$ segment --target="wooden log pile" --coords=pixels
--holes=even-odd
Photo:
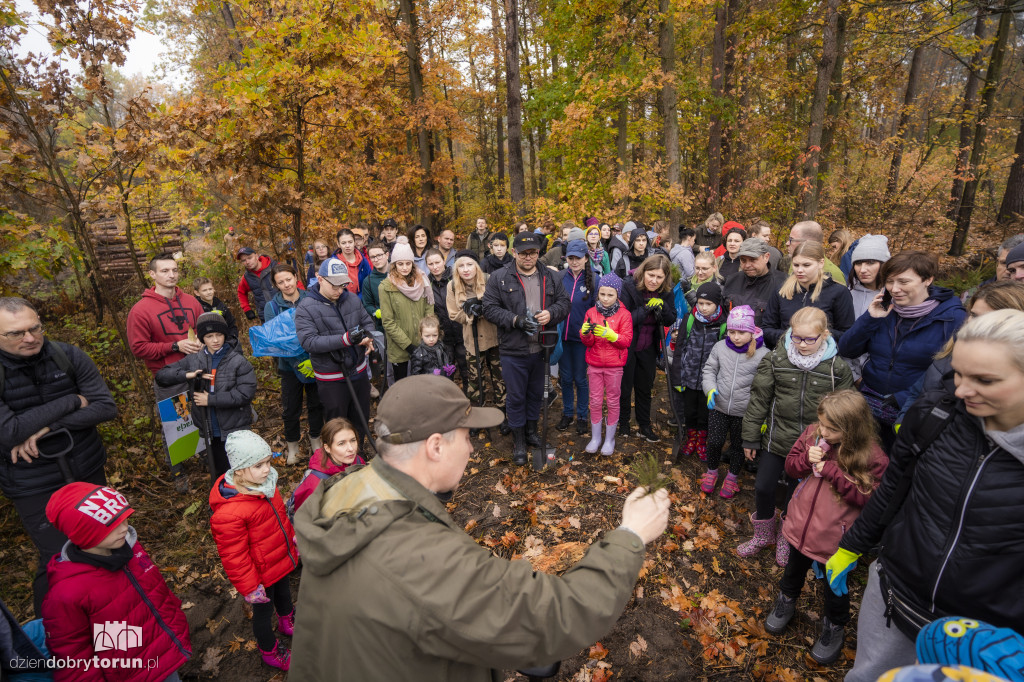
[[[138,261],[145,270],[150,258],[157,253],[164,251],[174,252],[183,249],[183,239],[179,228],[172,223],[169,212],[153,209],[143,209],[135,213],[132,218],[132,235]],[[135,270],[128,243],[123,219],[119,217],[109,217],[91,223],[91,233],[100,266],[106,276],[114,280],[134,276]]]

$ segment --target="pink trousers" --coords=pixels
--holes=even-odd
[[[617,424],[620,413],[620,406],[621,384],[623,372],[623,367],[600,367],[588,366],[588,378],[590,398],[590,417],[593,424],[600,423],[601,419],[603,403],[607,401],[607,424]]]

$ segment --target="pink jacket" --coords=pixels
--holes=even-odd
[[[597,337],[592,333],[580,335],[581,340],[587,348],[585,355],[587,365],[598,367],[624,367],[626,363],[628,352],[633,336],[633,327],[631,314],[623,304],[610,318],[606,318],[598,312],[596,306],[588,310],[584,318],[584,324],[589,323],[608,326],[618,334],[618,338],[614,343],[602,338]]]
[[[292,517],[305,500],[311,495],[322,480],[343,472],[350,466],[365,465],[365,462],[361,456],[357,455],[355,461],[349,465],[338,465],[331,461],[328,455],[320,448],[311,456],[309,467],[292,495],[289,512]]]
[[[808,450],[813,445],[817,423],[811,423],[800,436],[787,456],[785,467],[787,474],[801,480],[789,504],[787,515],[782,527],[782,533],[791,546],[806,556],[823,563],[836,551],[839,541],[860,514],[869,497],[837,466],[832,452],[827,452],[820,477],[814,475],[808,456]],[[888,458],[876,443],[872,458],[872,473],[876,489],[888,465]]]

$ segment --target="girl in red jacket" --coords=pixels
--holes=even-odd
[[[622,376],[633,334],[632,315],[619,301],[622,289],[622,279],[614,273],[607,273],[598,280],[598,303],[586,313],[580,332],[581,340],[587,348],[585,355],[588,374],[592,438],[586,446],[585,451],[592,454],[597,452],[599,447],[602,455],[612,456],[615,446],[615,435],[619,418]],[[601,419],[603,404],[606,400],[607,404],[606,432],[603,446],[601,441],[602,429]]]
[[[179,600],[168,588],[158,568],[150,559],[127,520],[134,511],[124,496],[111,488],[85,482],[73,482],[56,491],[45,506],[48,522],[69,538],[60,554],[52,558],[48,566],[49,590],[41,607],[50,656],[67,661],[68,665],[54,670],[54,680],[114,680],[140,682],[179,681],[178,670],[192,655],[188,624]]]
[[[310,465],[288,503],[289,518],[294,518],[295,513],[307,498],[311,495],[322,480],[343,472],[350,466],[366,464],[358,453],[358,436],[354,426],[346,419],[337,417],[327,422],[322,428],[321,435],[323,445],[310,457]]]
[[[286,513],[284,502],[276,487],[278,474],[270,464],[272,452],[266,441],[252,431],[242,430],[228,434],[225,445],[231,469],[217,480],[210,493],[210,504],[212,509],[211,528],[227,577],[253,609],[252,626],[264,663],[286,671],[290,664],[290,650],[277,640],[273,632],[273,615],[276,609],[278,631],[290,637],[294,629],[294,614],[288,578],[298,564],[298,555],[294,540],[294,531]]]
[[[808,426],[788,454],[785,464],[786,473],[792,477],[802,479],[792,497],[781,533],[792,547],[780,586],[781,592],[764,626],[772,634],[782,633],[795,612],[795,602],[802,589],[807,571],[814,564],[815,575],[821,578],[823,565],[836,550],[842,536],[860,514],[870,495],[880,482],[888,463],[888,458],[879,446],[870,408],[860,392],[848,388],[826,395],[817,408],[818,421]],[[810,656],[823,666],[833,663],[840,655],[844,641],[845,627],[850,618],[848,593],[838,597],[826,584],[824,591],[825,609],[821,634],[813,646]]]

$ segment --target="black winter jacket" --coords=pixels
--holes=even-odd
[[[737,272],[726,279],[723,286],[724,294],[730,310],[742,305],[748,305],[754,310],[756,326],[762,326],[763,318],[768,306],[769,302],[779,290],[787,278],[785,274],[771,269],[764,275],[752,278],[741,272]]]
[[[208,394],[208,406],[215,411],[216,420],[223,438],[231,432],[250,428],[252,418],[251,405],[257,389],[257,380],[253,367],[245,357],[235,349],[229,347],[218,365],[214,383],[214,392]],[[158,371],[154,379],[159,386],[172,386],[187,382],[186,373],[199,369],[205,374],[211,372],[212,360],[211,355],[204,350],[190,354]],[[199,409],[200,416],[193,420],[202,435],[206,433],[206,426],[202,416],[207,410]]]
[[[727,313],[720,309],[719,316],[709,323],[705,323],[696,318],[693,312],[678,326],[676,339],[671,359],[671,375],[669,380],[673,386],[679,385],[687,389],[702,391],[703,369],[715,345],[723,336],[722,330],[727,318]],[[693,320],[689,336],[686,330],[691,316]]]
[[[452,280],[452,268],[446,267],[440,278],[436,279],[429,273],[427,277],[433,291],[434,303],[434,314],[438,317],[443,335],[442,339],[445,344],[458,346],[463,343],[462,325],[451,320],[447,307],[447,295],[448,285]]]
[[[212,312],[216,311],[221,314],[228,326],[228,332],[226,340],[233,348],[238,348],[238,327],[232,312],[222,300],[215,296],[212,303],[208,303],[197,295],[196,298],[204,312]]]
[[[636,350],[640,329],[645,322],[653,322],[656,327],[654,338],[657,349],[661,348],[663,333],[662,327],[671,326],[677,320],[677,314],[673,289],[659,296],[664,302],[659,312],[655,309],[650,309],[645,306],[652,297],[642,293],[638,290],[633,277],[623,279],[621,303],[630,311],[633,322],[633,337],[630,350]]]
[[[363,347],[353,347],[347,333],[359,326],[368,333],[375,330],[374,320],[363,306],[358,296],[347,291],[343,292],[337,301],[333,302],[320,295],[318,284],[310,287],[307,296],[301,299],[295,313],[295,322],[297,337],[304,350],[309,353],[316,378],[320,381],[335,381],[344,380],[343,367],[352,379],[366,371],[367,363]]]
[[[116,404],[96,366],[85,352],[73,345],[60,343],[72,367],[70,374],[61,370],[51,350],[53,341],[46,340],[39,354],[30,358],[24,358],[0,352],[0,361],[4,369],[4,385],[0,401],[0,491],[9,498],[25,497],[54,491],[66,484],[57,461],[38,458],[27,464],[20,456],[17,462],[11,463],[11,450],[44,427],[49,427],[51,431],[66,428],[76,444],[66,457],[76,481],[102,470],[106,459],[106,452],[96,426],[117,416]],[[79,395],[85,396],[89,404],[82,409]]]
[[[826,276],[822,281],[823,288],[817,300],[811,301],[813,289],[795,293],[792,299],[783,298],[778,292],[769,298],[767,309],[763,317],[762,327],[766,345],[770,348],[774,348],[780,337],[784,335],[789,326],[792,315],[802,308],[809,306],[817,307],[825,312],[828,319],[828,327],[837,343],[841,338],[843,333],[853,325],[855,318],[852,296],[847,287],[834,281]]]
[[[918,460],[908,494],[889,526],[881,526],[881,519],[911,456],[910,445],[916,441],[927,424],[926,416],[946,393],[941,391],[924,394],[908,414],[890,454],[890,467],[860,516],[840,542],[840,547],[861,554],[880,542],[879,562],[892,589],[896,622],[905,633],[921,626],[908,627],[907,611],[917,611],[927,621],[951,614],[985,621],[995,626],[1024,631],[1024,570],[1024,522],[1024,451],[1015,456],[988,438],[979,419],[967,413],[962,401],[956,399],[953,418]]]
[[[410,356],[409,375],[433,374],[435,369],[442,370],[442,376],[446,376],[443,371],[444,365],[450,365],[451,361],[442,343],[440,342],[431,347],[421,343],[417,347]]]
[[[505,267],[514,261],[511,254],[506,252],[505,256],[500,259],[493,254],[488,253],[483,259],[480,264],[481,268],[485,273],[490,274],[495,272]]]
[[[530,338],[513,324],[516,316],[525,315],[527,307],[524,289],[520,281],[515,262],[488,277],[484,296],[482,300],[484,317],[498,327],[499,354],[517,356],[529,355]],[[543,308],[549,311],[551,319],[544,329],[553,329],[568,316],[570,301],[560,282],[561,275],[544,266],[539,266],[536,271],[542,275],[542,292]]]

